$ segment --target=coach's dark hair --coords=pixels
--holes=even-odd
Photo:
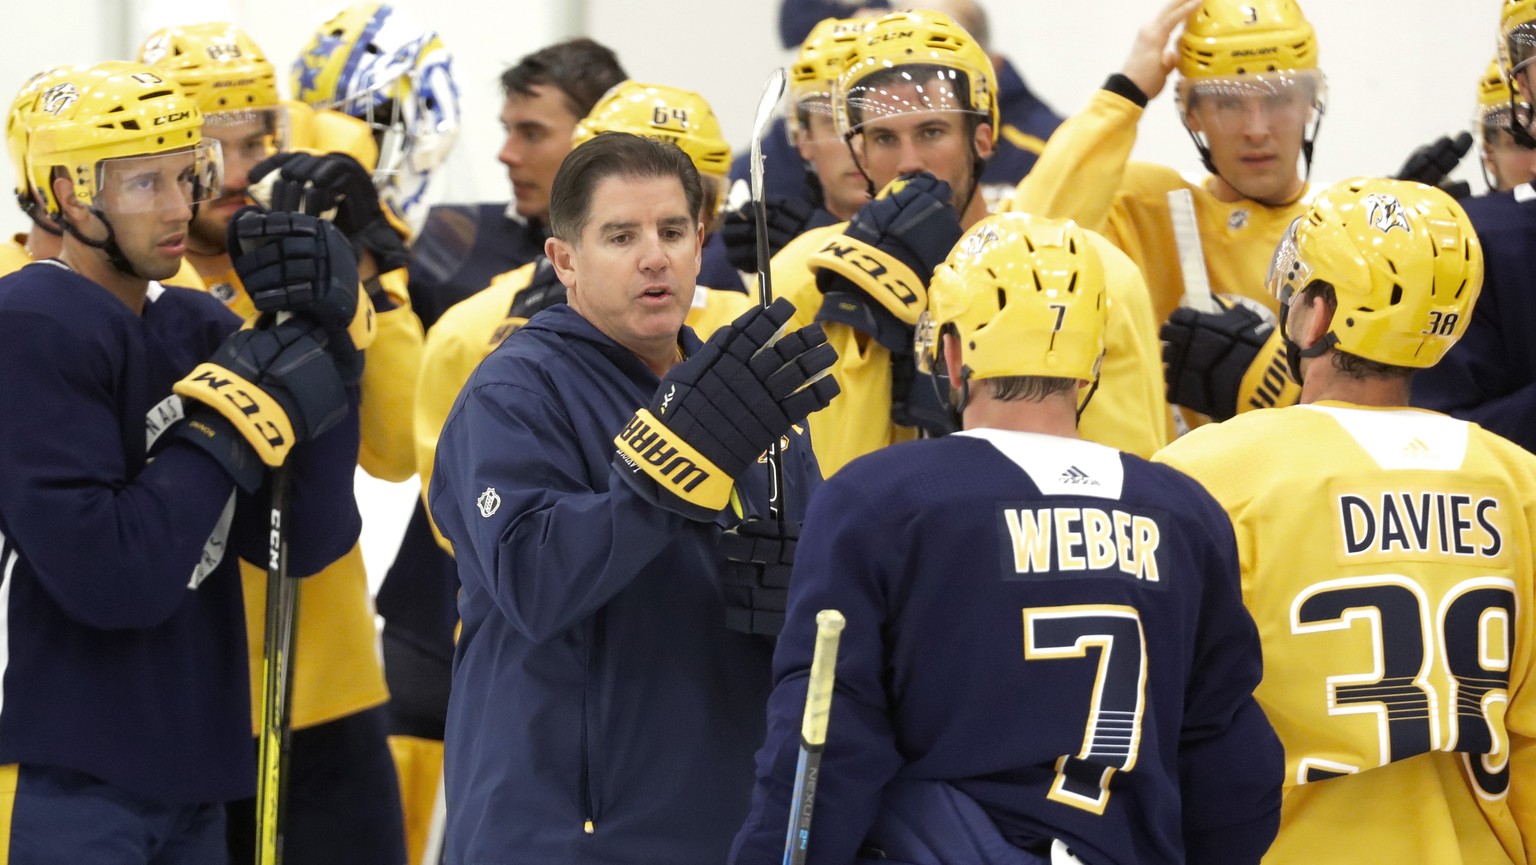
[[[612,50],[589,38],[577,38],[545,47],[524,57],[501,75],[500,81],[506,95],[534,96],[533,87],[541,85],[554,86],[564,95],[567,109],[577,118],[584,118],[607,91],[629,77]]]
[[[682,186],[690,217],[697,222],[703,199],[702,180],[691,159],[674,144],[621,132],[603,132],[574,149],[562,162],[554,179],[550,196],[549,221],[551,232],[555,237],[572,244],[579,243],[581,234],[589,217],[593,191],[605,179],[616,176],[633,179],[676,178]]]

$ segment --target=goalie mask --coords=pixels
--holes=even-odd
[[[1210,134],[1240,135],[1254,112],[1261,112],[1271,126],[1280,127],[1293,122],[1302,126],[1301,154],[1305,165],[1304,177],[1310,174],[1314,145],[1326,106],[1326,81],[1318,66],[1318,48],[1314,30],[1294,0],[1206,0],[1188,19],[1177,41],[1179,79],[1175,91],[1180,114],[1208,172],[1219,173],[1211,152]]]
[[[202,115],[194,101],[160,71],[138,63],[113,61],[89,67],[75,67],[60,73],[58,80],[35,94],[32,110],[35,120],[28,138],[27,159],[30,183],[41,193],[48,216],[83,243],[105,250],[114,267],[124,273],[142,278],[122,254],[113,237],[111,215],[141,213],[195,205],[218,194],[222,183],[222,162],[219,142],[201,137]],[[53,178],[69,178],[72,198],[89,209],[108,227],[105,242],[84,237],[65,219]]]
[[[961,347],[959,408],[963,409],[970,381],[989,378],[1027,376],[1096,381],[1104,352],[1107,309],[1103,266],[1088,234],[1075,223],[1019,213],[1002,213],[986,217],[967,231],[935,272],[929,288],[929,305],[917,324],[915,350],[919,371],[939,377],[945,375],[942,335],[953,332]]]
[[[731,162],[730,146],[723,138],[719,122],[707,101],[695,92],[672,87],[627,80],[611,88],[573,130],[572,149],[603,132],[624,132],[674,144],[687,154],[704,181],[706,223],[718,215],[724,204],[723,191],[727,185]]]
[[[1442,190],[1410,181],[1359,178],[1338,183],[1319,194],[1310,208],[1293,222],[1275,251],[1266,281],[1268,290],[1281,302],[1281,330],[1292,356],[1292,374],[1299,373],[1299,358],[1320,356],[1331,347],[1376,362],[1400,367],[1423,368],[1435,365],[1465,331],[1483,281],[1483,255],[1471,221],[1459,204]],[[1290,305],[1308,286],[1321,281],[1333,287],[1337,305],[1324,337],[1308,348],[1299,348],[1285,331]]]
[[[320,26],[293,66],[292,85],[295,98],[317,108],[332,109],[365,120],[372,128],[379,147],[379,160],[374,175],[383,202],[416,233],[426,216],[426,191],[433,171],[445,161],[458,134],[461,119],[459,96],[452,70],[452,56],[435,31],[422,28],[388,4],[369,2],[351,5]]]

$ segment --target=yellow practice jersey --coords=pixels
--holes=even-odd
[[[31,263],[34,259],[25,247],[27,234],[15,234],[12,238],[0,244],[0,276],[8,275]]]
[[[292,715],[295,728],[313,726],[383,704],[389,699],[377,650],[377,630],[360,546],[354,546],[347,554],[301,584],[300,613],[297,622]],[[380,280],[398,308],[377,314],[374,341],[366,351],[361,390],[359,464],[371,474],[392,482],[406,479],[415,471],[408,418],[423,341],[422,329],[406,298],[403,270],[381,275]],[[266,570],[242,560],[240,566],[245,602],[252,691],[253,729],[259,729],[265,613]],[[233,269],[208,276],[207,290],[248,321],[256,311]]]
[[[1105,359],[1101,368],[1099,385],[1079,424],[1082,437],[1147,458],[1168,440],[1159,342],[1145,290],[1134,264],[1100,237],[1095,242],[1104,262],[1109,303]],[[887,349],[839,322],[823,322],[829,342],[839,354],[832,371],[842,391],[830,405],[809,417],[812,445],[824,475],[829,476],[855,458],[891,444],[917,438],[917,430],[891,422],[892,357]],[[845,223],[811,230],[784,247],[771,261],[774,293],[791,301],[796,308],[793,327],[812,323],[823,299],[807,260],[829,237],[843,232]]]
[[[488,287],[454,305],[439,318],[427,336],[417,383],[413,417],[416,465],[424,498],[429,490],[437,442],[456,397],[480,362],[528,319],[510,313],[515,297],[531,283],[540,259],[496,276]],[[755,299],[738,292],[698,287],[685,322],[702,340],[755,305]],[[451,552],[451,546],[433,527],[439,543]]]
[[[1069,218],[1100,233],[1125,252],[1140,269],[1150,291],[1154,318],[1160,327],[1184,295],[1184,281],[1167,196],[1171,190],[1188,189],[1192,195],[1197,226],[1211,291],[1253,298],[1275,311],[1277,301],[1265,291],[1265,276],[1274,250],[1288,225],[1305,211],[1311,196],[1307,187],[1297,201],[1275,208],[1251,201],[1221,202],[1209,190],[1211,177],[1200,185],[1191,184],[1170,167],[1129,161],[1143,109],[1124,97],[1102,89],[1096,92],[1086,108],[1059,126],[1032,170],[1021,182],[1009,207],[1014,210],[1058,218]]]
[[[1268,865],[1365,865],[1416,862],[1438,865],[1496,865],[1536,863],[1536,692],[1532,664],[1536,502],[1536,457],[1480,427],[1427,411],[1319,404],[1250,412],[1187,434],[1156,456],[1200,481],[1230,514],[1238,541],[1244,598],[1260,630],[1265,673],[1256,694],[1285,747],[1287,774],[1279,835],[1264,861]]]

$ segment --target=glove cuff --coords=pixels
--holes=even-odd
[[[845,234],[829,237],[818,250],[810,256],[807,263],[812,271],[829,270],[847,279],[879,303],[900,321],[913,327],[927,304],[927,281],[898,259],[874,246]]]
[[[212,409],[197,403],[188,407],[185,419],[170,430],[172,436],[183,439],[208,454],[221,465],[240,489],[247,493],[254,493],[266,478],[266,468],[243,438],[227,420]]]
[[[1237,393],[1236,408],[1237,413],[1258,409],[1289,406],[1299,402],[1301,386],[1291,377],[1283,339],[1277,327],[1260,349],[1241,379]]]
[[[211,409],[225,420],[248,442],[258,458],[268,466],[275,467],[282,464],[293,446],[295,435],[290,418],[281,405],[268,393],[230,370],[212,363],[204,362],[173,386],[173,392],[182,397],[195,400]]]
[[[656,419],[648,409],[640,409],[614,440],[617,449],[615,464],[621,474],[636,480],[642,475],[663,495],[680,501],[689,507],[676,509],[693,519],[701,519],[694,514],[704,513],[707,520],[727,506],[735,480]],[[641,485],[635,485],[641,493],[648,492]]]

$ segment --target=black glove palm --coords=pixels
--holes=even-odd
[[[323,216],[335,210],[330,218],[347,238],[359,259],[365,250],[373,254],[380,273],[406,266],[409,256],[404,241],[387,220],[371,175],[356,159],[344,153],[313,154],[296,151],[276,154],[256,166],[249,175],[253,187],[274,170],[278,173],[271,190],[269,210]]]
[[[1216,301],[1223,308],[1217,313],[1206,313],[1183,307],[1176,309],[1161,330],[1168,401],[1209,416],[1218,421],[1230,418],[1258,397],[1255,388],[1263,389],[1264,375],[1252,376],[1256,363],[1265,365],[1278,347],[1272,344],[1275,328],[1272,322],[1244,304],[1217,296]],[[1287,379],[1270,388],[1278,393],[1296,385]],[[1271,405],[1294,402],[1294,396],[1277,403],[1277,398],[1259,401]]]
[[[813,206],[804,199],[767,194],[764,201],[768,234],[769,256],[775,255],[798,236],[813,228],[835,224],[838,220],[831,213]],[[748,201],[741,208],[726,212],[721,231],[728,260],[738,270],[749,273],[758,272],[756,236],[756,202]]]
[[[825,375],[837,356],[816,324],[782,336],[778,335],[793,313],[793,306],[782,298],[769,307],[752,310],[717,331],[698,353],[677,365],[664,377],[649,408],[640,410],[616,438],[615,467],[621,477],[649,500],[696,520],[711,520],[727,503],[734,480],[766,449],[811,412],[826,406],[839,391],[835,379]]]

